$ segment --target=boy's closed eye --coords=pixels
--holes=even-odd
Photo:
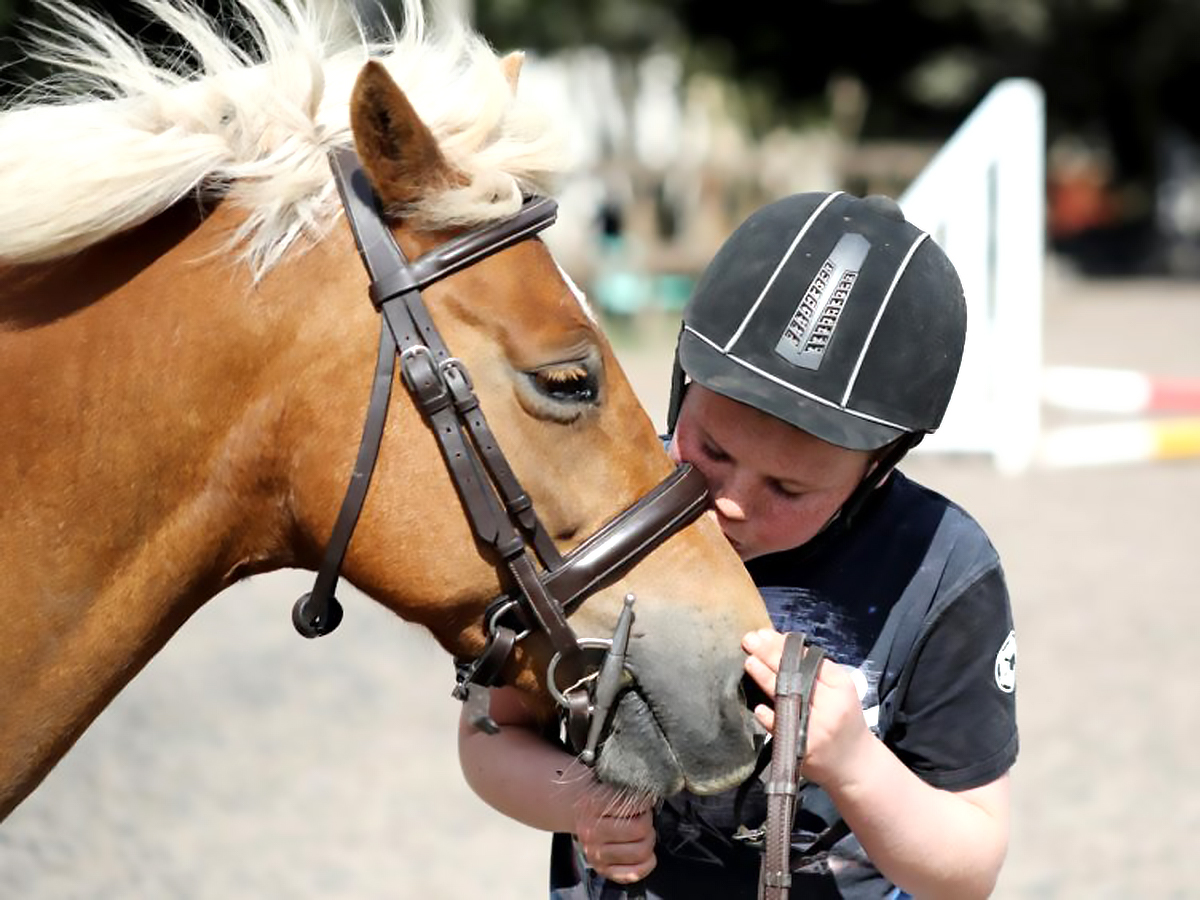
[[[796,487],[789,485],[777,480],[773,479],[769,482],[770,489],[778,495],[786,499],[797,499],[803,495],[804,491]]]

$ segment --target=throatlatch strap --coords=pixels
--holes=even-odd
[[[381,325],[377,364],[360,445],[348,488],[326,548],[312,591],[302,596],[293,607],[293,624],[301,635],[311,638],[322,636],[336,628],[342,617],[342,610],[334,595],[342,563],[365,501],[379,451],[387,417],[392,384],[394,379],[396,355],[394,345],[386,327]]]
[[[762,900],[786,900],[792,882],[789,861],[795,802],[801,780],[800,771],[806,750],[808,720],[812,693],[824,652],[820,647],[808,644],[803,633],[787,633],[776,682],[775,719],[771,768],[766,788],[767,800],[767,815],[763,862],[760,874],[759,895]]]

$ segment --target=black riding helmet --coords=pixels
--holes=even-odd
[[[960,279],[945,254],[929,236],[908,222],[895,201],[878,195],[861,199],[841,193],[802,193],[774,202],[755,212],[732,233],[705,270],[685,310],[677,348],[668,425],[673,432],[687,379],[783,420],[832,444],[871,452],[892,444],[858,495],[866,494],[922,437],[940,425],[956,380],[965,342],[966,310]],[[846,503],[847,510],[856,508],[861,495]]]

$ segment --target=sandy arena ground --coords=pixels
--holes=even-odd
[[[286,572],[242,584],[209,604],[107,710],[39,789],[0,828],[1,900],[307,900],[483,897],[512,900],[545,897],[545,836],[508,821],[476,800],[458,774],[454,739],[458,706],[449,696],[453,667],[431,639],[346,589],[343,628],[324,641],[301,641],[290,627],[290,604],[311,582],[306,573]],[[1200,898],[1192,864],[1200,836],[1200,710],[1193,639],[1200,633],[1196,564],[1200,533],[1200,459],[1000,476],[984,461],[925,456],[910,461],[907,471],[960,501],[989,530],[1007,566],[1019,631],[1022,754],[1015,771],[1011,854],[995,896],[1002,898]],[[1200,286],[1157,282],[1079,282],[1052,278],[1045,325],[1048,362],[1117,366],[1200,378]],[[648,336],[613,332],[626,367],[656,420],[660,419],[669,360],[656,328]]]

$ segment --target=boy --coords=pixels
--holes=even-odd
[[[804,778],[792,839],[792,897],[986,897],[993,888],[1007,847],[1010,767],[1016,759],[1015,640],[1007,591],[997,555],[979,526],[961,509],[894,470],[901,457],[941,421],[956,379],[965,337],[965,308],[958,276],[942,251],[887,198],[809,193],[770,203],[741,224],[708,266],[685,313],[677,353],[670,417],[672,457],[696,465],[709,480],[717,520],[760,588],[777,631],[743,636],[747,674],[771,697],[785,631],[804,631],[828,654],[813,692]],[[708,798],[687,794],[665,799],[657,811],[584,778],[563,778],[574,758],[543,738],[519,694],[503,688],[492,692],[491,715],[503,727],[497,737],[460,729],[460,758],[466,779],[486,802],[527,824],[554,832],[550,896],[562,900],[622,896],[620,886],[643,879],[649,898],[755,898],[760,854],[737,839],[739,825],[758,826],[766,814],[762,784]],[[769,730],[774,719],[765,702],[754,711]]]

